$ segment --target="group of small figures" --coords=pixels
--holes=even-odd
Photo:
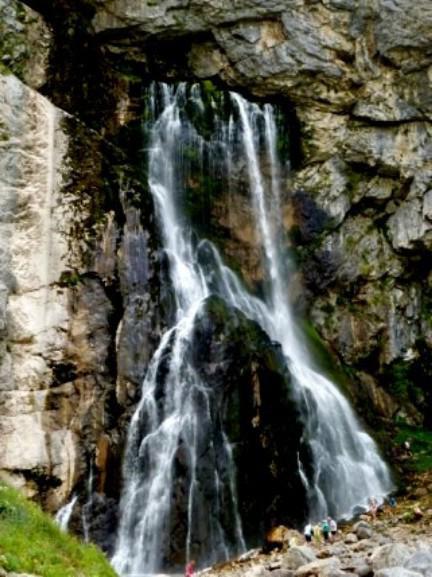
[[[320,543],[323,541],[333,541],[337,534],[338,529],[336,521],[330,517],[327,518],[318,523],[313,527],[311,523],[306,524],[304,531],[304,535],[306,542],[310,543],[313,538],[315,542]],[[379,507],[379,503],[375,497],[370,497],[368,500],[368,513],[371,517],[375,521]],[[396,507],[396,500],[394,496],[389,496],[385,499],[385,503],[389,505],[392,508]]]
[[[337,524],[335,520],[330,517],[327,517],[313,527],[311,523],[307,524],[304,529],[304,536],[307,543],[311,542],[313,537],[316,542],[320,543],[323,537],[324,541],[334,540],[337,534]]]

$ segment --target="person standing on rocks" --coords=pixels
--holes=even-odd
[[[314,528],[313,526],[312,533],[316,545],[320,545],[322,543],[321,536],[321,528],[319,523],[318,522]]]
[[[193,576],[195,572],[195,562],[196,561],[192,560],[188,563],[187,564],[185,569],[185,573],[184,577],[193,577]]]
[[[371,515],[373,520],[377,519],[376,518],[378,508],[378,504],[376,498],[374,497],[370,497],[369,500],[369,512]]]
[[[336,538],[337,532],[337,524],[335,520],[330,517],[328,517],[328,520],[330,531],[332,541]]]
[[[324,519],[321,524],[321,531],[324,538],[324,541],[327,542],[329,538],[330,529],[329,524],[327,519]]]
[[[309,523],[308,522],[304,529],[304,536],[307,543],[310,543],[312,539],[313,533],[313,529],[311,524]]]

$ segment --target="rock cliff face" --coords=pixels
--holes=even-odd
[[[2,147],[1,174],[1,317],[0,396],[1,468],[9,481],[24,487],[27,493],[44,497],[51,508],[57,508],[67,497],[87,467],[88,455],[102,436],[106,425],[106,405],[113,390],[108,355],[114,338],[110,331],[112,307],[99,278],[91,275],[93,260],[85,263],[83,245],[86,237],[75,234],[85,226],[91,212],[82,199],[66,193],[72,170],[69,165],[72,134],[86,133],[86,142],[90,143],[94,136],[47,100],[11,74],[2,74],[0,82],[0,130]],[[21,15],[37,22],[37,15],[22,10]],[[97,232],[89,228],[86,236],[98,237]],[[35,69],[31,68],[32,78],[37,85],[41,79],[34,76]]]
[[[0,467],[3,476],[55,510],[66,501],[75,487],[86,498],[87,477],[91,468],[98,474],[93,489],[109,493],[106,485],[116,486],[119,477],[118,462],[125,426],[115,430],[124,407],[133,400],[153,345],[149,342],[150,326],[154,330],[158,317],[153,314],[148,318],[150,295],[147,291],[153,265],[149,261],[149,233],[140,222],[140,209],[130,205],[129,200],[135,193],[126,169],[115,171],[111,167],[122,155],[121,151],[105,142],[99,132],[90,129],[35,90],[48,82],[46,46],[53,46],[52,34],[39,15],[19,3],[2,2],[2,61],[7,64],[0,73],[1,206],[0,299],[1,329],[0,378]],[[114,469],[107,483],[107,467]],[[134,331],[128,330],[134,318]]]
[[[349,370],[351,394],[364,416],[374,425],[401,417],[409,422],[431,426],[432,280],[430,253],[432,246],[432,99],[432,8],[427,0],[316,1],[296,0],[190,0],[80,0],[11,2],[0,0],[0,130],[2,194],[0,209],[0,470],[32,494],[42,494],[47,505],[55,510],[75,489],[86,495],[85,480],[91,464],[96,474],[93,489],[116,499],[118,490],[118,467],[126,425],[141,379],[170,309],[149,197],[146,188],[139,118],[146,113],[143,87],[152,79],[212,80],[219,87],[239,90],[253,98],[276,101],[288,118],[291,138],[280,146],[291,153],[292,173],[284,191],[284,221],[306,291],[294,295],[299,311],[305,312],[339,363]],[[250,215],[241,194],[228,200],[222,194],[210,207],[209,227],[227,236],[218,242],[252,285],[260,280],[248,227]]]
[[[432,11],[427,2],[414,5],[407,0],[364,2],[330,0],[321,2],[289,1],[228,3],[224,2],[122,2],[113,0],[100,5],[92,22],[100,39],[114,54],[127,53],[131,59],[130,44],[139,48],[146,74],[212,79],[223,85],[244,91],[257,98],[280,99],[291,112],[293,174],[286,193],[286,226],[295,242],[300,267],[309,293],[306,306],[316,327],[344,363],[355,370],[356,384],[354,392],[362,404],[371,402],[375,413],[386,419],[399,415],[419,423],[431,404],[424,361],[430,358],[431,336],[431,271],[425,260],[432,243],[431,192],[432,129],[430,92]]]

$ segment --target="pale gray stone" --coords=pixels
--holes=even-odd
[[[402,567],[413,554],[413,549],[407,545],[402,543],[391,543],[393,544],[384,545],[374,550],[370,558],[370,561],[374,571],[376,572],[381,569],[386,569],[390,567]]]
[[[390,568],[385,568],[375,572],[373,577],[421,577],[421,573],[415,571],[411,571],[402,567],[392,567]]]
[[[296,546],[288,548],[289,549],[283,558],[282,563],[283,568],[290,569],[296,569],[303,565],[311,562],[315,560],[316,556],[314,552],[311,547],[305,546]]]
[[[330,557],[330,558],[319,560],[314,561],[298,568],[295,573],[295,577],[335,577],[339,575],[340,569],[340,562],[338,558],[334,557]]]
[[[405,562],[404,567],[412,571],[420,573],[424,577],[432,577],[432,548],[425,548],[417,551]]]

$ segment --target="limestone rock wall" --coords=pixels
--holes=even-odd
[[[46,100],[25,86],[12,74],[0,78],[2,153],[2,217],[1,222],[2,272],[2,337],[1,372],[1,398],[2,416],[0,423],[2,442],[0,450],[1,468],[11,472],[18,470],[37,470],[38,475],[48,474],[48,469],[60,478],[67,477],[71,486],[75,473],[75,458],[74,435],[59,423],[48,424],[53,417],[46,408],[52,371],[52,363],[59,362],[66,344],[69,315],[67,290],[60,289],[56,284],[59,280],[67,248],[64,237],[67,214],[59,199],[60,173],[65,147],[65,138],[60,128],[61,113]]]
[[[106,370],[107,341],[111,341],[108,318],[111,305],[97,279],[84,278],[76,285],[70,271],[73,263],[70,257],[74,217],[72,207],[63,201],[62,191],[67,175],[68,138],[63,125],[68,116],[53,106],[48,100],[26,86],[13,75],[0,76],[1,160],[1,306],[0,407],[0,469],[9,480],[24,487],[29,494],[43,493],[54,508],[68,496],[86,466],[85,437],[94,439],[99,428],[99,435],[103,429],[103,397],[98,380]],[[88,435],[85,429],[90,426],[95,430],[93,435]]]

